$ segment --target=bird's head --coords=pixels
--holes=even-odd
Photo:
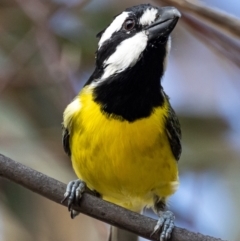
[[[164,62],[170,47],[170,41],[169,36],[181,15],[177,9],[173,7],[163,7],[161,8],[155,7],[149,4],[144,4],[128,8],[120,14],[115,17],[111,24],[97,35],[99,38],[98,49],[96,53],[96,65],[99,74],[97,78],[102,80],[118,74],[127,70],[133,67],[138,63],[142,66],[141,59],[145,64],[148,60],[148,64],[153,66],[157,64],[161,69],[161,61],[164,69]]]
[[[176,24],[180,16],[179,11],[173,7],[161,7],[163,8],[154,7],[149,4],[143,4],[129,8],[115,17],[111,24],[96,36],[99,37],[98,48],[96,54],[96,67],[94,72],[85,85],[89,89],[93,90],[93,99],[101,106],[101,110],[108,115],[125,120],[132,121],[149,116],[155,107],[163,105],[165,99],[160,80],[164,73],[166,64],[166,60],[170,47],[170,41],[169,36]]]

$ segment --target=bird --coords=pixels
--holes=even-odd
[[[95,58],[95,69],[90,77],[78,94],[66,108],[63,115],[63,146],[66,153],[70,156],[75,173],[79,179],[69,182],[64,196],[64,200],[68,199],[68,205],[73,219],[78,213],[71,208],[74,201],[80,201],[82,195],[87,187],[95,192],[103,199],[135,212],[141,212],[144,207],[152,207],[159,217],[153,233],[159,232],[160,241],[169,240],[174,227],[174,214],[167,209],[167,200],[177,189],[179,184],[178,169],[178,163],[181,153],[181,130],[179,121],[162,86],[162,81],[167,65],[167,61],[171,45],[171,34],[181,16],[180,12],[174,7],[158,7],[147,4],[141,4],[126,9],[115,17],[111,23],[96,36],[99,40]]]

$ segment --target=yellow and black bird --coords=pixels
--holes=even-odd
[[[142,4],[128,8],[120,14],[116,16],[110,25],[96,36],[99,38],[98,48],[96,54],[96,68],[91,76],[75,99],[68,105],[64,112],[63,129],[63,143],[65,151],[71,158],[73,167],[76,174],[80,180],[69,182],[65,195],[69,202],[72,218],[76,214],[71,208],[74,199],[79,199],[86,185],[100,194],[103,199],[121,206],[133,211],[140,212],[145,206],[152,207],[159,216],[159,220],[153,232],[161,229],[160,240],[167,240],[170,236],[174,226],[174,215],[169,211],[165,210],[167,198],[175,192],[178,186],[178,171],[177,162],[181,153],[181,134],[179,122],[162,87],[161,82],[166,66],[167,59],[171,44],[169,36],[181,15],[175,7],[155,7],[148,4]]]

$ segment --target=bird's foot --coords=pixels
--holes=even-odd
[[[64,199],[61,201],[62,203],[66,200],[68,200],[68,209],[70,213],[70,215],[72,219],[76,217],[79,213],[78,211],[74,210],[73,211],[72,205],[73,207],[73,203],[79,203],[80,199],[82,198],[82,194],[83,194],[86,188],[86,183],[78,179],[76,180],[70,181],[67,186],[66,191],[64,195]]]
[[[160,235],[160,241],[166,241],[171,238],[171,234],[174,228],[174,221],[175,217],[171,211],[164,211],[159,213],[159,219],[155,227],[154,226],[154,230],[151,235],[151,236],[155,233],[161,230]]]

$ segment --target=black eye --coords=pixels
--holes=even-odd
[[[124,22],[123,27],[126,31],[128,31],[132,30],[135,26],[135,20],[130,18],[128,19]]]

